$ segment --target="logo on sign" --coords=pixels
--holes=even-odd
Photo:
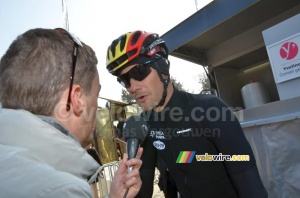
[[[280,49],[280,55],[283,59],[288,60],[290,60],[296,57],[298,53],[298,47],[296,43],[292,42],[287,42],[283,44]]]

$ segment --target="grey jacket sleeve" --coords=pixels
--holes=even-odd
[[[52,188],[48,188],[47,191],[42,192],[38,197],[45,198],[57,198],[61,197],[66,198],[92,198],[92,195],[91,186],[87,183],[83,181],[82,183],[77,183],[79,182],[73,183],[69,183],[57,186]]]

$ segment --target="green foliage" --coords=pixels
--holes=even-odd
[[[134,98],[132,98],[128,92],[126,91],[128,90],[122,89],[121,96],[122,101],[124,102],[131,103],[135,102]]]
[[[183,83],[176,80],[176,78],[172,77],[170,79],[174,86],[179,90],[188,92],[189,91],[184,88],[183,87]]]
[[[200,83],[202,87],[202,90],[208,89],[212,89],[211,88],[210,82],[206,74],[204,73],[200,74],[198,76],[198,83]]]

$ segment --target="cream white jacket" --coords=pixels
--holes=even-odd
[[[39,197],[44,198],[73,198],[92,197],[91,188],[86,179],[92,175],[96,175],[100,170],[99,164],[83,149],[79,143],[74,137],[66,135],[37,116],[23,110],[2,109],[0,108],[0,198],[35,198]]]

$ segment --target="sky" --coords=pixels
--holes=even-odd
[[[162,35],[180,23],[210,2],[212,0],[153,0],[149,1],[141,0],[67,0],[67,4],[69,24],[69,31],[73,33],[84,42],[92,47],[96,53],[98,60],[98,70],[102,87],[99,95],[102,97],[120,101],[122,88],[115,78],[106,71],[106,50],[113,40],[125,33],[137,30],[142,30],[150,32],[154,32]],[[4,54],[14,39],[19,35],[32,28],[51,28],[62,27],[62,0],[0,0],[0,58]],[[170,74],[179,82],[183,83],[183,87],[191,92],[198,93],[201,91],[201,85],[198,83],[197,76],[203,73],[203,67],[171,56],[168,57],[171,63],[170,70]]]

